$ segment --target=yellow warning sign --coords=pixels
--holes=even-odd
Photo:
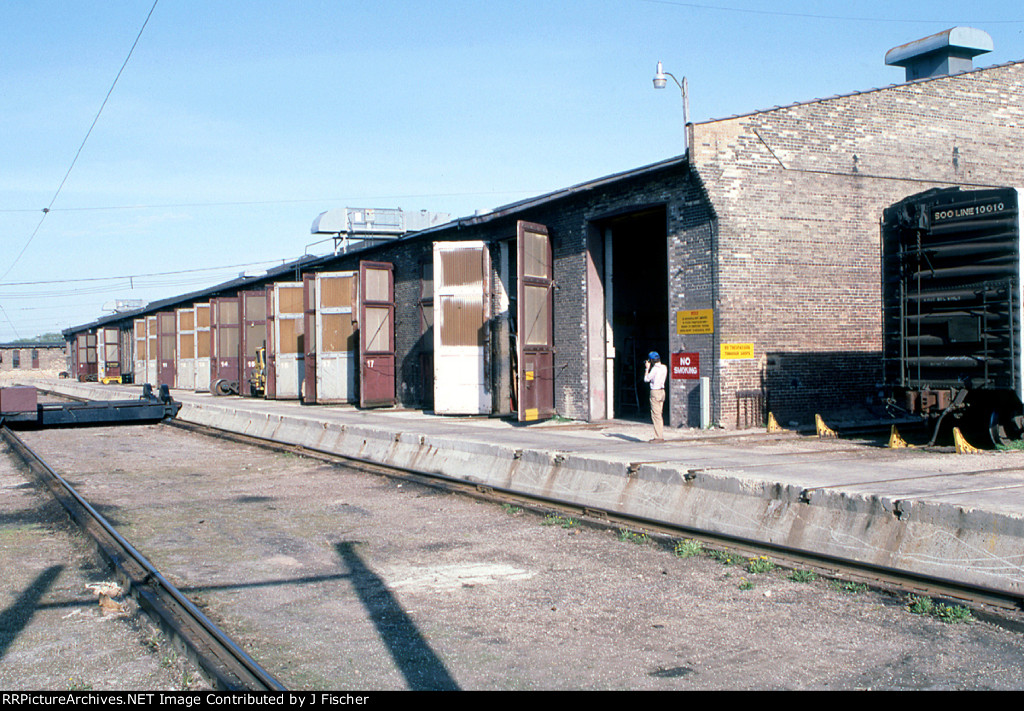
[[[677,311],[676,318],[678,335],[686,335],[709,334],[714,333],[713,320],[713,309],[698,309],[700,310],[681,311]]]
[[[723,343],[720,350],[720,356],[722,360],[741,359],[754,359],[754,343],[729,344]]]

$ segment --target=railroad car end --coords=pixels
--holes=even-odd
[[[1022,293],[1020,254],[1019,192],[1014,187],[977,190],[934,189],[908,197],[884,210],[881,224],[883,319],[883,396],[892,408],[919,415],[933,422],[932,443],[951,432],[950,424],[998,445],[1020,439],[1024,430],[1024,366],[1021,347]]]

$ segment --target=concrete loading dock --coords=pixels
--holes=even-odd
[[[851,449],[834,441],[809,439],[743,447],[694,433],[654,446],[645,441],[649,428],[610,425],[602,429],[533,427],[526,429],[492,418],[455,420],[405,411],[361,412],[346,408],[304,409],[297,404],[174,392],[183,405],[177,419],[242,434],[441,475],[494,488],[512,490],[583,506],[835,558],[986,588],[1016,597],[1024,597],[1024,451],[961,456],[911,450]],[[90,398],[110,398],[111,386],[51,381],[46,386],[58,392]]]

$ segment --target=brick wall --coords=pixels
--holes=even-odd
[[[56,377],[60,372],[69,370],[66,348],[62,347],[34,347],[30,344],[20,345],[0,346],[0,374],[11,376],[18,375]],[[38,352],[38,367],[33,368],[32,351]],[[15,350],[18,354],[18,367],[14,368],[14,359]]]
[[[1024,184],[1024,103],[1024,63],[1016,63],[694,125],[692,155],[717,217],[714,249],[717,255],[716,338],[720,343],[754,343],[754,360],[719,361],[714,386],[717,393],[715,419],[729,427],[742,420],[737,392],[759,389],[780,421],[811,422],[815,411],[838,416],[871,403],[880,374],[880,330],[879,221],[883,208],[907,196],[930,188],[959,185],[965,188]]]

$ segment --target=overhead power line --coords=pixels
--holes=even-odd
[[[130,274],[105,277],[87,277],[71,279],[0,283],[0,287],[44,285],[55,284],[138,279],[150,277],[165,276],[234,269],[271,264],[279,264],[285,260],[266,260],[264,261],[229,265],[150,273]]]
[[[482,191],[446,193],[402,194],[353,197],[311,198],[210,202],[186,203],[171,203],[140,205],[125,205],[55,208],[46,212],[71,212],[182,208],[205,207],[229,207],[313,203],[330,204],[401,200],[429,198],[458,197],[466,197],[490,195],[538,194],[539,190],[516,190]],[[14,209],[0,209],[0,213],[16,213],[37,212],[39,208],[18,208]]]
[[[43,209],[43,214],[28,240],[9,267],[0,278],[5,278],[20,260],[37,235],[47,215],[51,210],[84,148],[104,109],[116,85],[135,49],[154,11],[159,0],[154,0],[153,4],[129,51],[88,130],[71,163],[47,207]]]

